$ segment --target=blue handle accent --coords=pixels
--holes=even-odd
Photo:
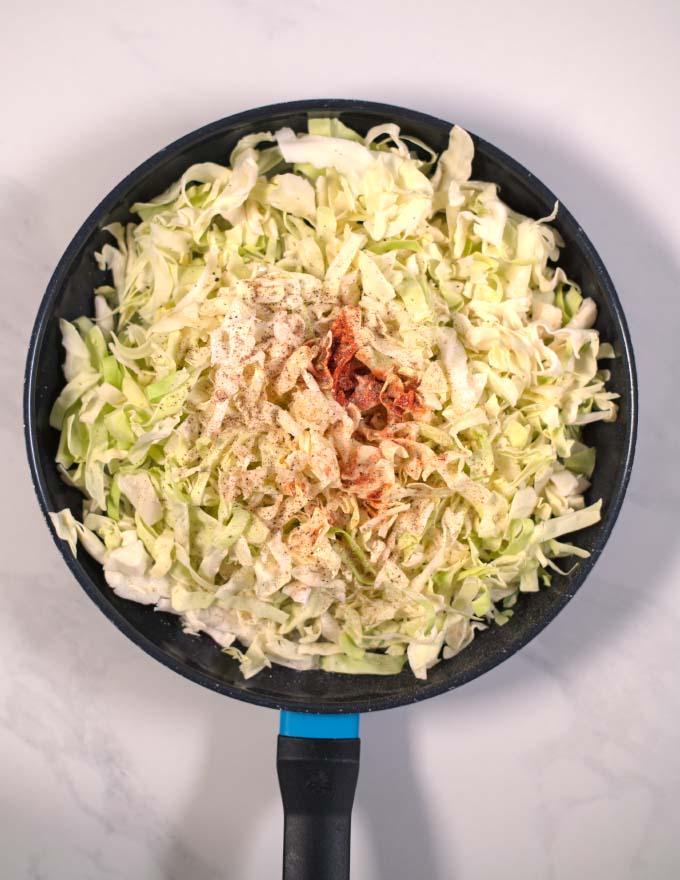
[[[322,714],[300,713],[285,711],[281,711],[280,718],[280,736],[316,739],[351,739],[359,736],[359,715]]]

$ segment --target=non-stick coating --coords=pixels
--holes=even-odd
[[[602,522],[580,533],[578,543],[592,553],[567,577],[555,577],[551,588],[521,599],[511,623],[482,632],[464,652],[431,670],[426,682],[416,681],[408,669],[395,677],[351,676],[314,672],[296,672],[276,666],[244,682],[236,665],[209,637],[184,635],[176,617],[118,598],[104,582],[101,567],[79,548],[77,560],[49,528],[74,576],[97,605],[132,641],[173,670],[220,693],[262,705],[299,711],[349,712],[377,710],[418,701],[459,686],[484,673],[528,643],[570,600],[599,556],[617,517],[631,470],[636,430],[636,382],[632,348],[620,303],[605,268],[580,226],[562,205],[554,224],[567,243],[561,260],[567,272],[598,302],[598,330],[614,345],[618,358],[607,363],[612,372],[611,386],[620,396],[620,417],[615,424],[596,424],[588,429],[587,440],[598,448],[598,462],[588,500],[604,499]],[[356,101],[326,100],[273,105],[226,118],[186,136],[153,156],[121,182],[87,219],[65,252],[48,286],[35,323],[27,363],[25,391],[26,442],[33,478],[43,514],[69,505],[77,515],[82,497],[59,479],[54,460],[59,435],[47,425],[50,408],[63,383],[58,320],[92,313],[92,289],[106,280],[92,256],[108,238],[103,229],[110,222],[130,220],[129,205],[158,195],[192,163],[205,161],[226,162],[233,144],[245,134],[288,126],[302,132],[309,116],[340,116],[345,123],[363,133],[379,122],[392,121],[440,151],[446,146],[451,123],[393,106]],[[536,218],[550,214],[556,201],[552,193],[521,165],[475,135],[474,177],[500,184],[502,198],[515,209]]]

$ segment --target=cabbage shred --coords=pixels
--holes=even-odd
[[[186,632],[210,634],[250,677],[271,664],[344,673],[396,674],[407,663],[419,679],[437,662],[462,650],[480,628],[509,621],[519,594],[547,585],[560,557],[588,555],[561,537],[598,522],[601,503],[584,504],[596,454],[580,438],[583,425],[616,418],[616,404],[598,360],[615,354],[593,328],[597,307],[556,264],[562,242],[548,221],[525,218],[503,203],[494,184],[471,180],[473,140],[457,126],[440,158],[389,123],[360,136],[335,119],[315,119],[301,136],[288,129],[249,135],[239,142],[226,165],[198,163],[161,196],[132,208],[139,222],[108,227],[111,239],[96,257],[112,282],[95,290],[94,317],[62,322],[66,385],[54,405],[50,423],[61,432],[57,461],[63,478],[86,496],[80,521],[67,509],[52,515],[58,534],[102,563],[107,582],[119,596],[180,615]]]

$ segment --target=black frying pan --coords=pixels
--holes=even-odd
[[[236,663],[206,636],[184,635],[175,617],[118,598],[105,582],[100,566],[80,549],[75,559],[48,523],[58,546],[78,582],[113,623],[148,654],[191,680],[227,696],[283,710],[278,765],[286,819],[284,869],[285,880],[341,880],[349,875],[350,816],[359,760],[358,713],[394,707],[422,700],[456,688],[491,669],[534,638],[570,600],[599,557],[619,513],[632,467],[636,431],[637,391],[633,352],[623,312],[610,277],[584,231],[562,205],[553,224],[567,242],[560,263],[598,304],[597,330],[615,347],[617,358],[611,362],[611,388],[620,395],[620,417],[615,424],[596,423],[586,428],[586,440],[597,447],[598,458],[588,501],[603,498],[602,522],[578,534],[578,544],[592,553],[566,576],[555,576],[550,588],[519,600],[516,614],[508,625],[483,631],[461,654],[436,666],[422,683],[407,670],[394,677],[352,676],[316,672],[298,672],[276,666],[245,682]],[[150,158],[120,183],[89,216],[68,247],[50,281],[37,316],[30,343],[25,378],[25,434],[32,476],[43,514],[69,506],[77,515],[83,498],[60,480],[54,462],[59,434],[48,426],[49,411],[62,385],[62,355],[58,319],[92,313],[92,289],[106,281],[92,256],[108,239],[102,228],[112,222],[130,220],[129,205],[158,195],[194,162],[225,162],[237,140],[248,133],[287,126],[304,131],[309,116],[338,116],[363,134],[372,126],[389,120],[440,151],[446,147],[451,124],[424,114],[379,103],[337,100],[314,100],[266,106],[223,119],[184,137]],[[513,208],[533,218],[551,214],[556,197],[526,169],[489,143],[475,136],[474,178],[499,183],[502,198]]]

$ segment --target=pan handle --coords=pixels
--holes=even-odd
[[[359,715],[317,715],[287,712],[281,712],[281,723],[277,755],[277,769],[284,810],[284,837],[283,880],[348,880],[350,873],[350,847],[351,815],[359,768],[360,742],[358,737]]]

